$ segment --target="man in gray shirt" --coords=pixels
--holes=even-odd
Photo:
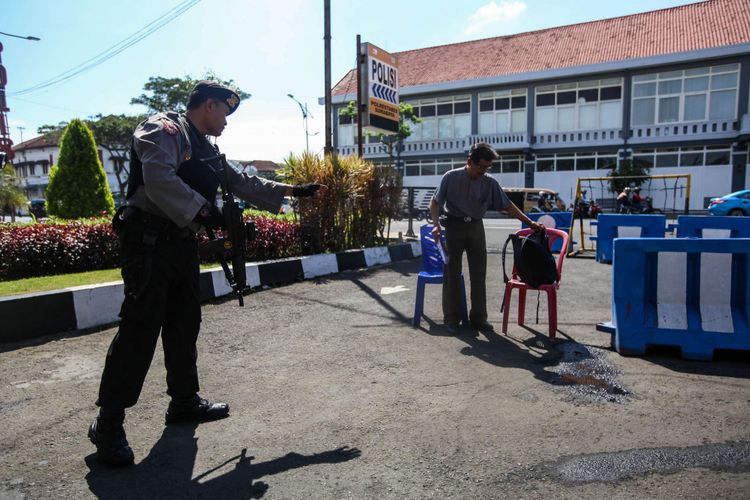
[[[460,286],[463,254],[466,250],[469,268],[471,291],[471,306],[469,317],[472,326],[481,331],[492,331],[493,327],[487,322],[486,283],[487,254],[485,235],[482,219],[488,209],[503,210],[535,230],[543,230],[544,226],[533,221],[509,200],[496,179],[487,173],[498,153],[489,144],[480,142],[472,145],[466,166],[446,172],[429,206],[434,226],[432,232],[437,241],[442,231],[439,219],[440,209],[446,214],[445,222],[448,263],[445,267],[442,294],[444,322],[450,333],[458,333],[461,316],[461,303]]]

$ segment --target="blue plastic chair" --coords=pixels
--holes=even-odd
[[[420,322],[423,314],[424,290],[426,284],[443,284],[443,269],[444,263],[432,233],[432,224],[425,224],[420,227],[420,236],[422,255],[422,269],[418,275],[416,297],[413,321],[414,327],[419,327]],[[465,287],[463,273],[461,273],[461,294],[463,321],[467,323],[468,319]],[[443,231],[441,235],[443,242],[445,241],[445,232]]]

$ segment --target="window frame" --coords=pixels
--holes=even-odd
[[[739,97],[739,89],[741,69],[741,63],[732,63],[727,65],[709,66],[664,72],[659,72],[634,75],[631,84],[631,127],[642,127],[666,125],[676,123],[696,123],[708,121],[737,120]],[[713,93],[723,92],[734,91],[734,106],[733,117],[711,119],[711,97]],[[660,121],[661,99],[678,97],[678,115],[676,121]],[[634,123],[636,103],[646,100],[653,100],[654,109],[651,123]],[[704,118],[696,118],[686,119],[686,102],[689,97],[699,96],[704,95]],[[713,89],[712,86],[714,79],[735,73],[735,86]],[[689,80],[696,80],[701,78],[708,78],[706,88],[702,90],[686,90],[686,85]],[[660,93],[661,83],[680,81],[680,92]],[[636,96],[636,86],[654,84],[654,94]]]

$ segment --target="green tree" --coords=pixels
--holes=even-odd
[[[649,168],[635,163],[631,160],[627,159],[620,161],[619,165],[609,172],[608,176],[613,177],[610,182],[610,191],[616,194],[622,192],[624,188],[630,186],[632,187],[639,186],[648,179],[645,177],[649,175]],[[622,178],[625,177],[636,177],[643,176],[640,178]]]
[[[138,124],[145,119],[146,115],[104,115],[98,114],[93,121],[86,123],[93,132],[97,144],[106,150],[110,156],[114,166],[113,170],[117,180],[120,200],[124,200],[126,195],[127,183],[129,176],[129,168],[130,156],[133,133]]]
[[[98,114],[85,120],[85,125],[93,132],[96,143],[107,151],[114,165],[114,171],[118,184],[120,199],[125,199],[129,171],[130,151],[132,140],[132,134],[138,124],[145,119],[147,115],[105,115]],[[59,144],[63,132],[68,125],[68,122],[61,122],[56,125],[44,125],[38,128],[38,133],[46,136],[49,141]]]
[[[72,219],[95,216],[103,212],[114,213],[114,203],[104,170],[100,161],[93,134],[80,119],[74,119],[66,128],[62,136],[58,164],[51,169],[46,194],[46,207],[48,214],[67,219]]]
[[[131,99],[130,104],[143,105],[147,107],[150,112],[164,112],[169,111],[184,112],[191,90],[199,80],[215,80],[236,90],[241,99],[249,98],[250,94],[243,92],[235,86],[233,80],[223,80],[210,70],[203,78],[197,79],[187,74],[184,78],[174,77],[170,78],[160,77],[150,77],[144,88],[145,92],[139,96]]]
[[[11,218],[11,222],[15,222],[15,216],[16,212],[19,208],[28,204],[28,201],[21,187],[21,181],[14,167],[10,164],[5,164],[0,174],[0,211],[3,215],[3,220],[5,212],[9,213]]]

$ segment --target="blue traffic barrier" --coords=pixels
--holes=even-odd
[[[680,347],[683,358],[697,360],[711,360],[716,349],[737,350],[750,350],[750,326],[748,322],[750,311],[750,276],[748,265],[750,258],[750,238],[727,239],[657,238],[618,238],[614,243],[612,306],[613,347],[622,355],[643,355],[649,346],[665,346]]]
[[[530,219],[536,222],[542,223],[545,227],[557,229],[569,232],[573,219],[573,212],[533,212],[527,214]],[[562,247],[562,237],[553,243],[551,250],[554,252],[559,252]],[[522,228],[527,228],[528,226],[522,223]],[[571,246],[576,242],[570,241],[569,246]]]
[[[728,237],[729,238],[750,238],[750,218],[746,217],[712,216],[697,216],[679,215],[677,221],[677,231],[676,236],[680,238],[688,237],[701,238],[705,237],[716,238]]]
[[[597,235],[596,262],[612,262],[613,242],[615,238],[624,237],[663,238],[665,234],[666,216],[657,214],[599,214],[597,221]]]

